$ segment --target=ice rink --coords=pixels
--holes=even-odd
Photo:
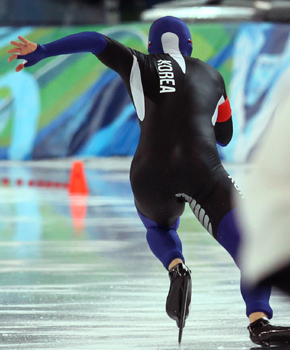
[[[129,183],[129,170],[130,158],[119,159],[95,159],[83,160],[89,189],[88,198],[72,200],[67,187],[69,180],[72,160],[65,160],[38,162],[1,162],[0,171],[0,223],[1,227],[0,304],[1,321],[0,348],[9,349],[132,350],[221,350],[262,349],[250,342],[247,328],[248,322],[243,301],[239,291],[239,272],[229,256],[201,226],[188,208],[183,215],[179,232],[182,242],[187,265],[192,269],[193,289],[191,312],[184,328],[182,345],[178,345],[178,329],[175,322],[168,317],[165,311],[165,302],[169,285],[168,275],[161,264],[152,254],[147,245],[144,229],[136,212]],[[289,300],[275,292],[272,297],[274,313],[273,323],[290,325]]]

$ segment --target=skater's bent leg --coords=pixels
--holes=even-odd
[[[269,319],[272,318],[273,314],[272,308],[270,307],[269,302],[271,291],[271,285],[266,286],[253,288],[249,288],[243,281],[243,274],[241,270],[241,293],[244,300],[246,304],[246,312],[251,322],[256,319],[261,317],[261,314],[265,314],[262,317],[266,315]],[[221,221],[218,228],[218,232],[217,239],[220,244],[227,250],[234,260],[237,266],[239,267],[238,255],[241,238],[241,234],[236,222],[235,215],[235,209],[233,209],[228,213],[227,213]]]
[[[184,262],[184,258],[182,252],[182,244],[177,233],[177,230],[179,225],[180,219],[177,220],[172,226],[168,227],[164,227],[159,225],[155,222],[138,212],[139,216],[147,230],[147,241],[151,250],[155,256],[159,259],[167,270],[180,262]]]
[[[166,301],[166,311],[169,317],[175,320],[181,332],[179,332],[179,342],[181,339],[182,330],[185,324],[185,320],[189,314],[189,308],[191,301],[191,296],[192,288],[190,271],[184,264],[184,258],[182,252],[182,245],[178,235],[177,230],[179,225],[180,219],[177,219],[173,225],[169,227],[162,226],[138,212],[140,218],[147,229],[147,240],[150,248],[154,254],[162,263],[167,270],[169,270],[170,285],[168,295]]]

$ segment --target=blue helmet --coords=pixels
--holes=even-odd
[[[191,56],[192,51],[192,47],[191,34],[188,27],[185,22],[178,18],[170,16],[166,16],[160,18],[153,22],[150,28],[149,35],[149,39],[148,50],[150,54],[169,53],[164,51],[165,47],[167,51],[170,46],[170,41],[172,41],[172,45],[177,47],[173,48],[176,53],[176,50],[187,56]],[[167,40],[163,35],[168,33],[172,35],[167,35]],[[176,38],[176,40],[173,39]]]

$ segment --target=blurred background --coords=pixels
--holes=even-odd
[[[224,161],[231,163],[248,163],[252,153],[269,124],[278,103],[288,97],[290,85],[289,73],[290,59],[289,39],[290,1],[252,0],[179,0],[170,1],[150,0],[0,0],[0,156],[2,160],[27,160],[56,159],[68,157],[133,156],[139,137],[138,119],[128,94],[118,76],[99,63],[92,54],[80,54],[55,57],[45,60],[21,73],[14,73],[15,63],[7,64],[7,51],[10,47],[10,41],[22,35],[35,42],[43,44],[70,34],[87,30],[99,31],[143,52],[147,52],[147,40],[149,27],[156,18],[167,15],[178,16],[188,23],[193,37],[193,56],[202,59],[218,69],[224,76],[233,111],[234,127],[234,137],[229,146],[219,150]]]
[[[289,22],[290,0],[175,0],[170,1],[164,0],[0,0],[0,7],[1,25],[13,25],[17,26],[34,25],[67,25],[90,24],[113,24],[130,21],[151,20],[173,11],[177,17],[189,20],[244,20]]]

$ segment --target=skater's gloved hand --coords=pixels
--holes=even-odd
[[[24,37],[18,36],[18,37],[21,42],[11,41],[11,44],[15,46],[7,52],[13,54],[9,57],[8,62],[10,62],[16,59],[23,59],[24,61],[17,66],[15,70],[17,72],[21,71],[24,67],[29,67],[35,64],[45,57],[44,50],[41,46],[26,39]]]

